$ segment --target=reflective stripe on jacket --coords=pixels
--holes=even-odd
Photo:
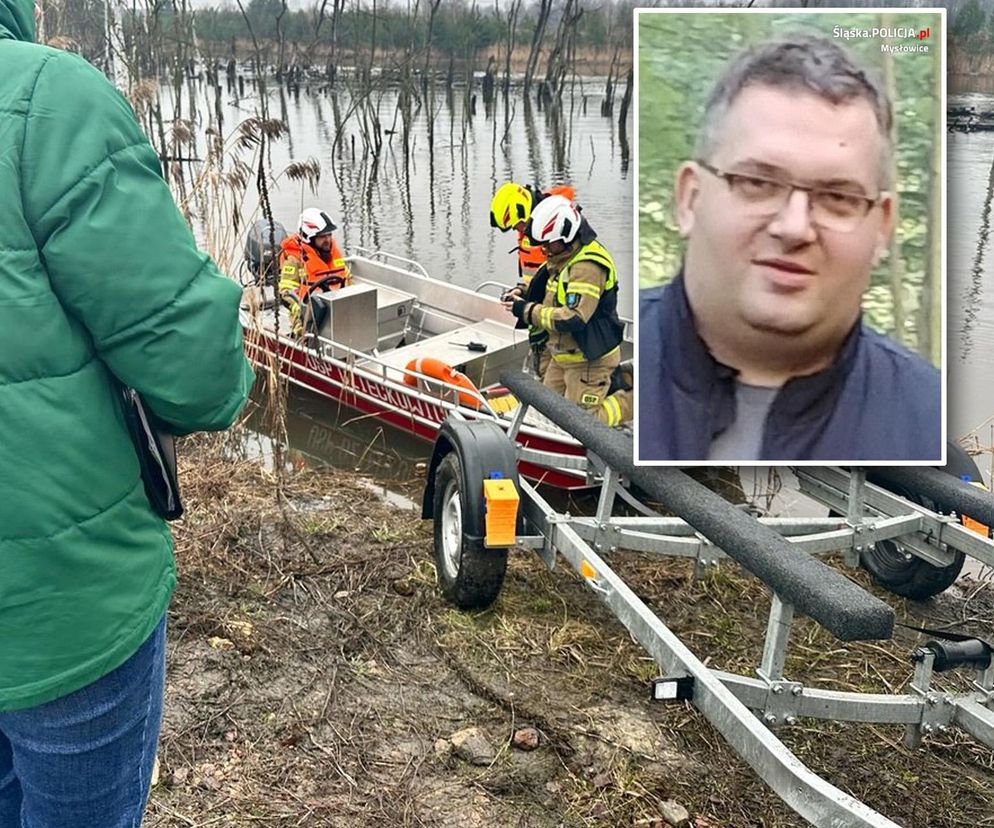
[[[550,275],[542,305],[526,307],[529,321],[551,332],[550,349],[556,362],[578,362],[595,360],[616,349],[622,341],[623,326],[617,316],[617,275],[612,257],[598,241],[592,240],[578,249],[553,258],[547,265]]]
[[[613,259],[605,248],[595,240],[583,246],[568,262],[560,273],[557,282],[557,301],[561,306],[568,304],[568,297],[570,293],[578,293],[584,295],[591,295],[599,299],[601,294],[616,289],[616,270]],[[577,280],[571,284],[569,277],[569,268],[582,261],[591,261],[601,266],[608,272],[602,288],[596,289],[591,285]]]

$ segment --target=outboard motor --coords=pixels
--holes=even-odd
[[[288,234],[281,223],[274,220],[271,235],[269,222],[263,218],[258,220],[250,227],[246,237],[244,251],[244,261],[250,277],[250,284],[274,284],[278,276],[278,262],[281,242]]]

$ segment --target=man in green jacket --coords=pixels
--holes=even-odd
[[[238,314],[240,292],[197,247],[159,172],[158,161],[128,104],[97,70],[77,56],[34,44],[33,0],[0,0],[0,329],[0,691],[0,828],[115,828],[140,824],[159,730],[163,681],[164,614],[176,581],[171,536],[166,524],[151,511],[115,391],[116,380],[139,391],[152,411],[177,433],[227,428],[244,404],[253,377],[243,354]]]

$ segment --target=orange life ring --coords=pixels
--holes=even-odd
[[[413,358],[406,366],[406,371],[415,372],[467,390],[472,394],[459,393],[458,397],[461,404],[474,409],[479,409],[480,402],[476,395],[479,391],[470,379],[465,375],[438,359],[430,357]],[[407,372],[404,376],[404,383],[411,386],[418,386],[418,378]]]

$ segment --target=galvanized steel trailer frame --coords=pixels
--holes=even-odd
[[[518,480],[524,521],[517,545],[533,549],[551,570],[560,554],[654,660],[666,678],[693,677],[692,703],[786,804],[813,825],[829,828],[891,828],[898,825],[809,770],[770,729],[794,724],[802,718],[905,725],[907,743],[917,745],[923,736],[959,727],[984,744],[994,747],[994,661],[978,672],[968,693],[939,693],[931,686],[935,653],[919,649],[909,694],[876,694],[826,690],[789,679],[783,671],[795,607],[767,584],[773,594],[762,656],[755,678],[712,669],[699,660],[610,567],[605,557],[623,550],[694,559],[698,575],[728,555],[680,517],[613,517],[616,496],[629,497],[622,474],[595,455],[569,458],[516,446],[519,459],[561,467],[564,462],[591,466],[603,483],[594,517],[558,513],[528,481]],[[940,567],[951,563],[955,549],[989,566],[994,566],[994,543],[961,526],[955,518],[932,511],[866,481],[866,470],[806,467],[795,469],[801,491],[845,516],[838,518],[757,518],[758,522],[784,535],[798,548],[813,555],[842,552],[845,562],[858,566],[860,553],[871,544],[898,538],[906,551]],[[512,440],[532,396],[542,397],[507,375],[501,378],[523,401],[507,435]],[[670,683],[659,682],[660,691],[672,697]],[[536,406],[554,421],[556,412]]]

